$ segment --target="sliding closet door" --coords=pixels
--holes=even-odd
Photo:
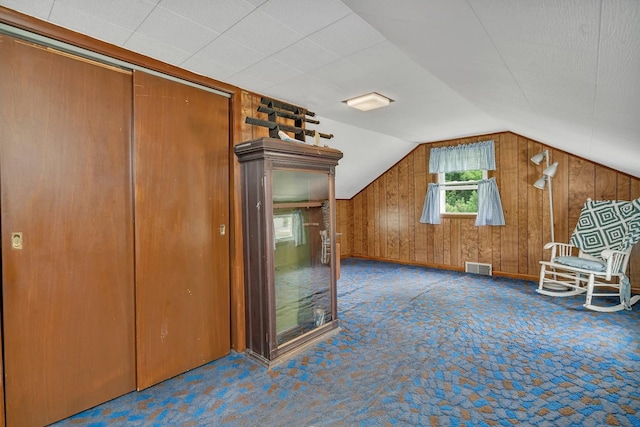
[[[133,278],[133,220],[131,174],[131,135],[132,75],[126,72],[32,45],[0,34],[0,136],[2,283],[5,391],[7,426],[43,426],[135,389],[134,289]]]
[[[134,72],[135,164],[137,377],[139,390],[228,354],[230,350],[229,274],[228,210],[229,102],[225,97],[196,88],[139,72]]]

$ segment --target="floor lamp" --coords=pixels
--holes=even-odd
[[[552,179],[557,172],[558,162],[549,165],[549,153],[546,149],[531,158],[531,161],[537,165],[539,165],[544,158],[546,162],[542,177],[535,181],[533,185],[534,187],[542,190],[546,187],[548,188],[549,200],[551,231],[551,241],[555,242],[554,228],[555,228],[553,211],[552,183]],[[546,283],[545,287],[549,289],[558,290],[568,289],[562,285],[550,284]]]
[[[543,171],[543,176],[536,180],[533,186],[542,190],[546,187],[548,188],[550,213],[551,231],[551,241],[555,242],[554,228],[555,228],[553,210],[552,181],[552,179],[557,172],[558,162],[549,165],[549,153],[547,149],[531,157],[531,161],[537,165],[539,165],[544,158],[546,161],[546,165]]]

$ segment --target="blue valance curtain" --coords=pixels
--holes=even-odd
[[[496,170],[494,140],[489,140],[483,142],[446,147],[434,148],[430,149],[429,173],[440,173],[470,170]],[[504,217],[500,198],[495,178],[478,180],[478,211],[475,226],[491,225],[505,225]],[[440,184],[429,183],[420,223],[435,224],[440,224]]]
[[[471,170],[496,170],[494,143],[493,139],[483,142],[436,148],[430,149],[429,168],[429,173],[434,173],[453,172]]]

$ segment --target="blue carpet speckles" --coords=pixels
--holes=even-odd
[[[139,393],[131,393],[58,423],[62,425],[201,426],[370,426],[393,425],[445,426],[500,426],[523,425],[548,426],[640,426],[640,309],[614,313],[596,313],[582,309],[583,298],[551,298],[535,293],[536,283],[377,262],[345,259],[337,289],[341,332],[268,372],[243,355],[235,353]]]

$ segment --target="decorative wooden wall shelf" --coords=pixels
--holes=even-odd
[[[333,138],[333,134],[326,134],[304,128],[304,123],[320,124],[319,121],[308,117],[315,117],[316,114],[301,107],[264,97],[261,100],[262,105],[257,108],[257,111],[268,115],[268,120],[265,120],[253,117],[246,117],[245,122],[249,124],[268,128],[270,138],[279,138],[278,131],[292,132],[296,140],[305,142],[305,136],[320,137],[320,138],[329,139]],[[277,116],[295,121],[293,126],[281,123],[277,121]]]

